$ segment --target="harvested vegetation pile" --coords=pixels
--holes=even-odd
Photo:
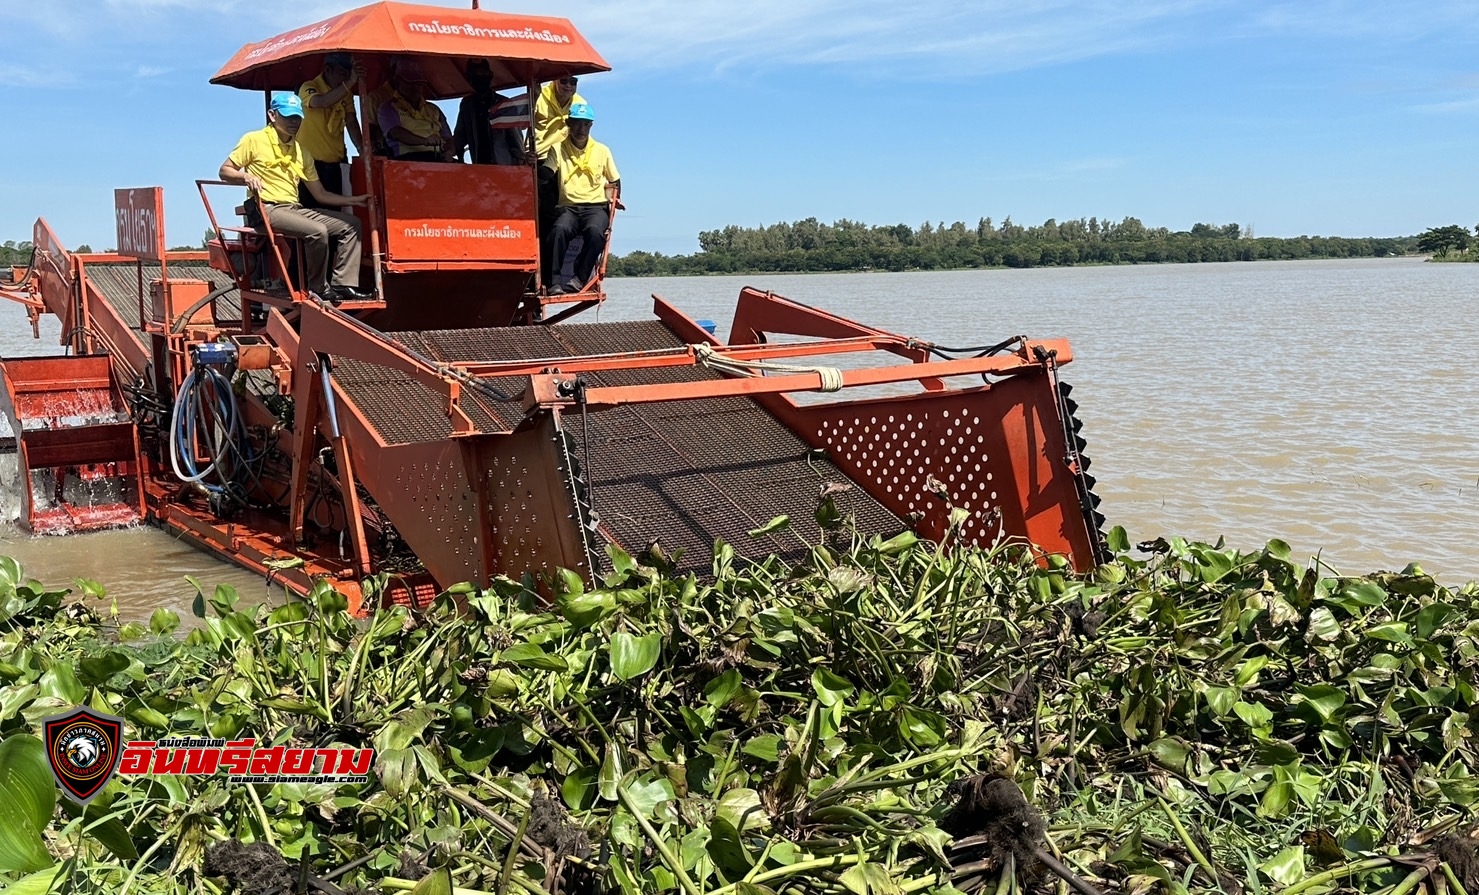
[[[721,544],[711,582],[672,576],[660,556],[613,556],[617,573],[595,591],[566,574],[548,612],[525,582],[447,594],[427,613],[389,610],[358,624],[326,585],[302,603],[243,610],[226,587],[201,602],[206,627],[177,640],[169,613],[116,631],[0,564],[0,881],[36,873],[14,891],[40,892],[51,877],[70,878],[77,892],[257,892],[367,890],[763,895],[767,893],[1262,892],[1314,895],[1339,890],[1478,895],[1471,811],[1479,797],[1474,730],[1479,654],[1479,585],[1447,590],[1417,570],[1352,578],[1291,563],[1280,541],[1252,554],[1178,541],[1141,545],[1150,558],[1136,559],[1116,529],[1117,558],[1086,579],[1034,564],[1020,548],[956,549],[897,538],[816,551],[805,565],[742,561]],[[244,787],[215,776],[118,781],[77,820],[34,786],[38,719],[79,702],[126,716],[136,737],[253,735],[290,745],[375,747],[375,772],[365,785]]]

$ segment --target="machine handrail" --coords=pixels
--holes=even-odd
[[[295,288],[289,275],[288,267],[282,255],[267,215],[266,205],[258,194],[249,191],[247,200],[256,202],[261,217],[263,232],[271,249],[279,270],[285,278],[284,284],[294,301],[303,301],[307,299],[306,291]],[[205,186],[242,186],[221,180],[197,179],[196,184],[210,219],[213,231],[218,234],[224,231],[218,223],[211,204],[205,190]],[[225,228],[231,232],[258,232],[253,228],[234,228]]]

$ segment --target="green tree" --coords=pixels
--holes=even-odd
[[[1418,237],[1417,247],[1419,251],[1431,252],[1440,257],[1446,257],[1450,250],[1466,251],[1473,239],[1468,230],[1458,225],[1449,225],[1442,227],[1430,228]]]

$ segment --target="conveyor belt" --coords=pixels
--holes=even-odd
[[[113,263],[91,263],[84,266],[84,274],[87,280],[143,343],[141,322],[139,316],[139,271],[137,262],[126,261]],[[229,284],[231,279],[225,274],[210,267],[204,262],[171,262],[166,271],[171,279],[195,279],[209,282],[213,290]],[[240,300],[234,292],[217,299],[214,310],[217,320],[228,326],[239,325],[240,311]],[[160,266],[156,263],[143,262],[143,277],[146,304],[150,281],[158,278]]]
[[[821,540],[815,517],[817,496],[824,483],[848,481],[826,458],[809,456],[808,445],[749,398],[722,398],[621,406],[588,415],[566,414],[575,462],[589,465],[590,498],[604,528],[619,543],[636,550],[656,539],[670,555],[682,551],[681,567],[700,571],[709,568],[713,541],[720,537],[748,556],[764,550],[794,557]],[[420,355],[442,362],[564,357],[677,348],[685,344],[658,321],[395,333],[393,337]],[[441,401],[428,389],[395,372],[343,358],[335,358],[335,379],[389,443],[448,438],[450,430]],[[695,366],[585,373],[592,385],[621,386],[721,378],[715,373]],[[854,515],[863,533],[891,535],[905,528],[905,523],[858,487],[837,496],[839,508]],[[508,431],[522,416],[517,404],[481,397],[463,404],[480,431]],[[792,519],[788,531],[757,538],[745,534],[784,513]],[[511,395],[522,390],[518,379],[493,382]]]

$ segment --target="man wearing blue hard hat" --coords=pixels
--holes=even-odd
[[[589,137],[595,114],[588,103],[579,102],[571,104],[567,120],[568,135],[552,149],[542,163],[554,172],[559,188],[559,201],[549,241],[550,249],[544,268],[545,286],[551,294],[578,293],[587,287],[603,251],[610,222],[608,209],[611,201],[620,195],[620,177],[609,148]],[[574,266],[574,279],[562,286],[554,283],[570,245],[578,235],[584,239]]]
[[[318,178],[313,157],[295,139],[305,116],[299,96],[289,92],[272,93],[267,127],[244,135],[218,172],[223,181],[246,186],[251,195],[261,200],[267,219],[275,233],[298,238],[302,244],[307,281],[301,286],[327,299],[334,301],[369,298],[359,290],[361,229],[358,218],[340,208],[367,204],[367,195],[348,196],[326,190]],[[336,208],[305,208],[299,201],[300,184],[319,204]],[[330,248],[333,252],[332,271],[329,267]]]

